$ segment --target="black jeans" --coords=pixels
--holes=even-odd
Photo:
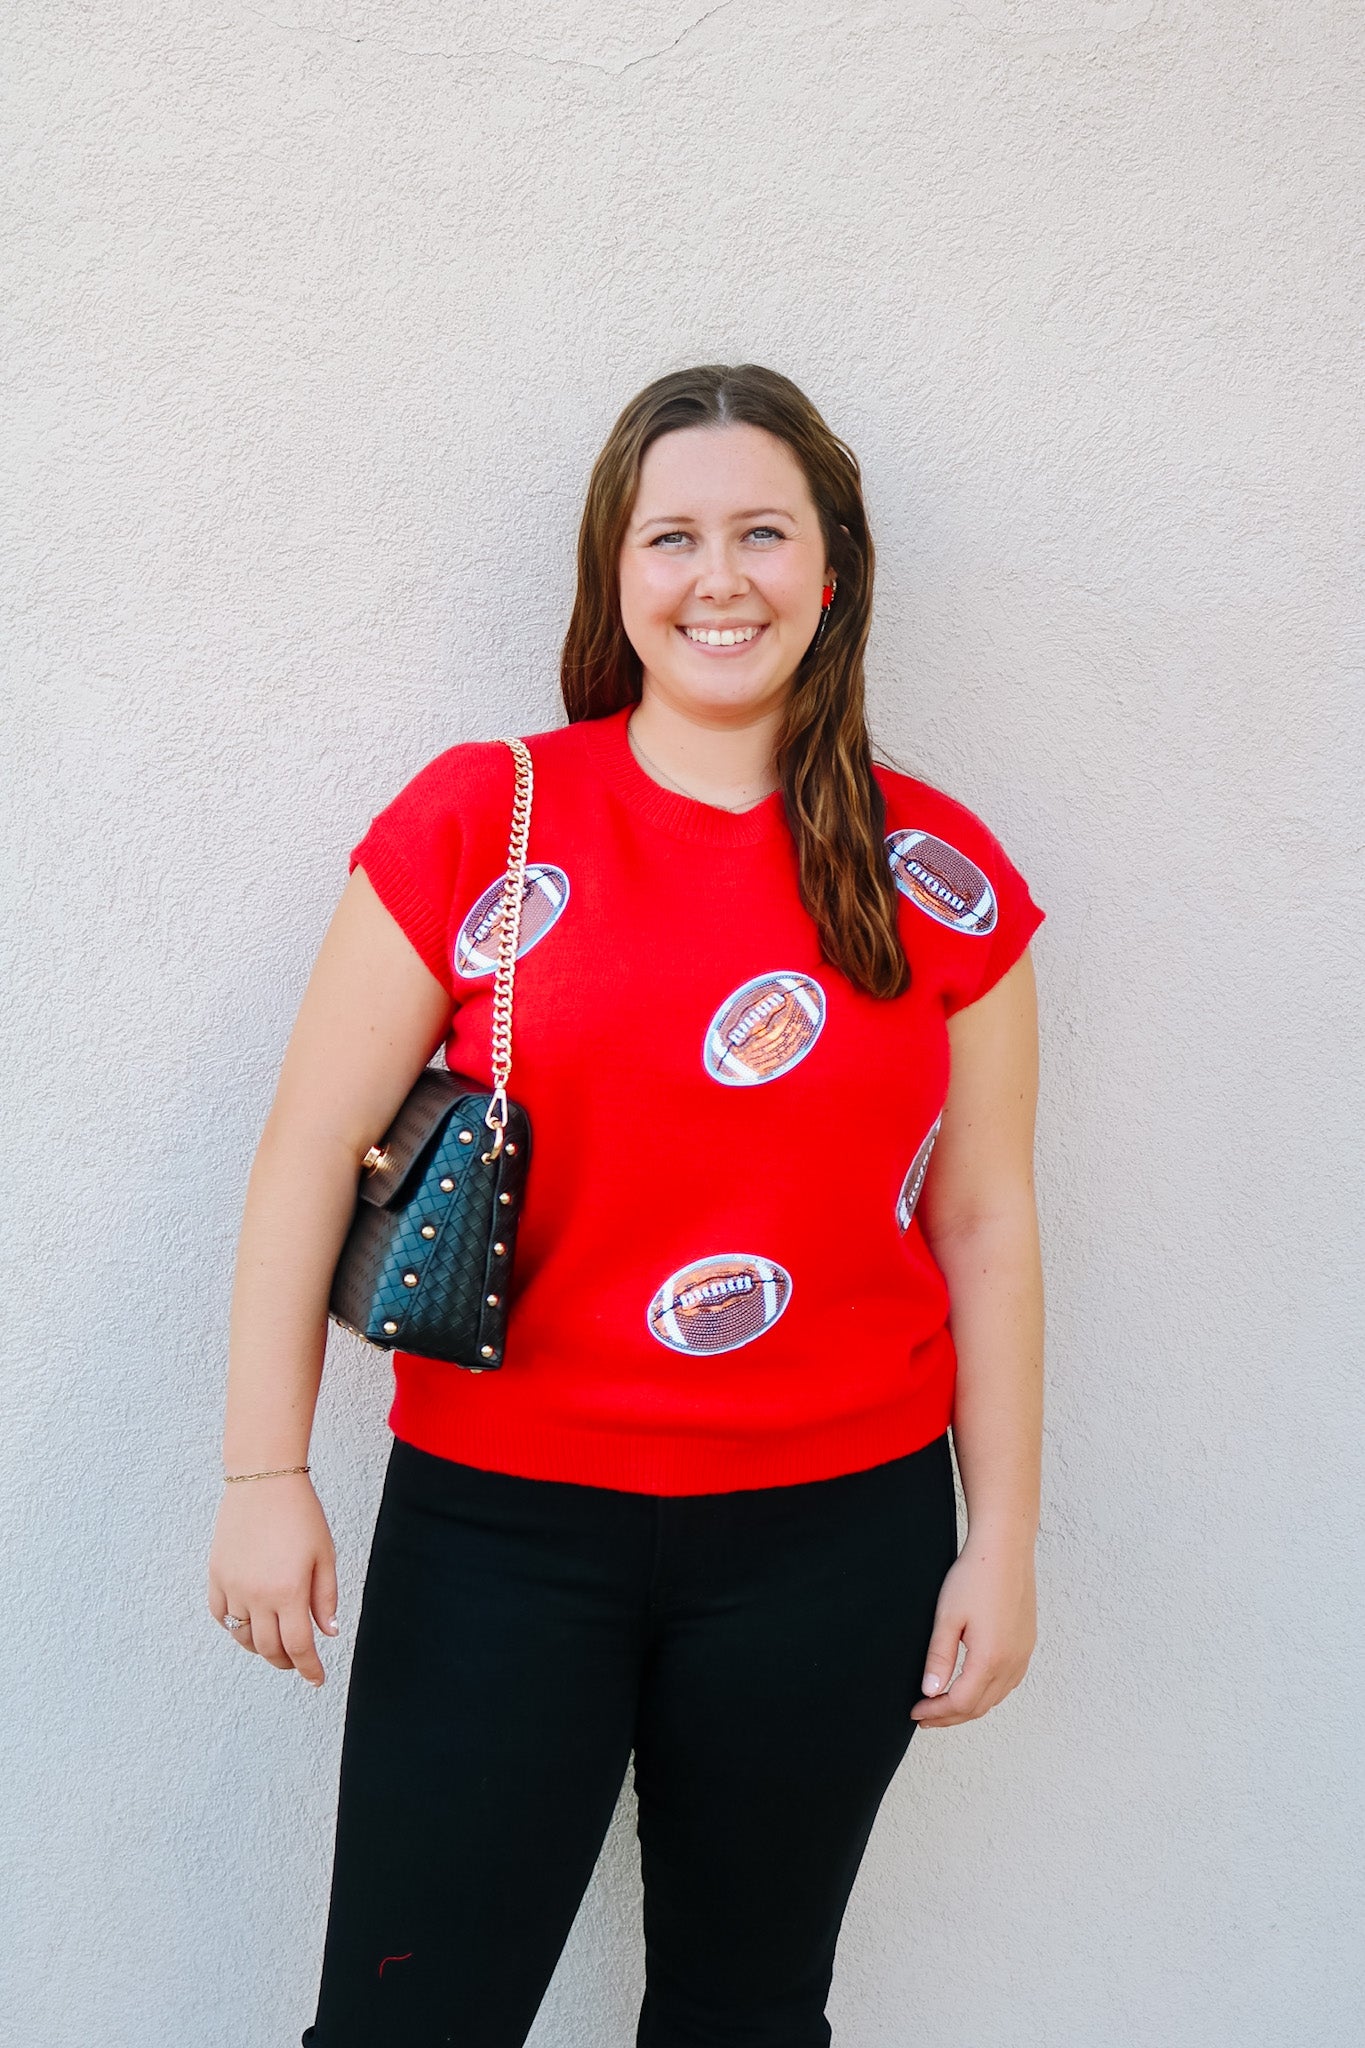
[[[881,1799],[909,1744],[940,1583],[958,1553],[952,1463],[947,1433],[912,1453],[861,1471],[814,1482],[700,1495],[657,1496],[489,1472],[393,1442],[365,1580],[346,1706],[331,1896],[316,2021],[301,2036],[309,2048],[519,2048],[530,2029],[593,1871],[633,1751],[643,1883],[646,1984],[636,2048],[828,2048],[825,2008],[842,1917]]]

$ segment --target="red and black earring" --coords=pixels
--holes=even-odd
[[[823,586],[821,598],[821,614],[818,628],[807,653],[813,653],[818,646],[822,637],[834,597],[837,579]]]

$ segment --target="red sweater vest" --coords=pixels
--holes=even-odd
[[[800,902],[795,848],[778,792],[740,815],[664,790],[635,762],[622,712],[527,737],[535,771],[527,888],[515,986],[511,1093],[526,1105],[534,1135],[503,1365],[481,1374],[398,1352],[389,1424],[396,1436],[437,1455],[512,1474],[666,1495],[783,1485],[861,1469],[919,1448],[950,1424],[956,1364],[945,1283],[914,1213],[948,1087],[948,1015],[985,994],[1018,958],[1044,916],[997,839],[969,809],[922,781],[877,765],[912,987],[892,1002],[866,996],[821,957],[816,928]],[[351,856],[453,1001],[447,1065],[491,1085],[490,1029],[497,914],[513,788],[511,752],[498,741],[457,744],[427,765],[376,818]]]

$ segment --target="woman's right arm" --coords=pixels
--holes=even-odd
[[[352,1216],[362,1159],[384,1132],[449,1028],[452,1000],[383,905],[359,866],[342,894],[305,991],[249,1178],[232,1295],[223,1452],[225,1474],[262,1472],[306,1463],[325,1350],[330,1282]],[[295,1669],[317,1686],[324,1680],[311,1622],[328,1629],[336,1607],[335,1560],[329,1528],[307,1473],[224,1484],[209,1563],[207,1604],[220,1623],[228,1612],[250,1621],[233,1639],[282,1670]]]

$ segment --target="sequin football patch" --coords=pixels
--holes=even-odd
[[[773,1260],[747,1254],[718,1254],[692,1262],[667,1278],[650,1301],[647,1321],[652,1336],[672,1350],[694,1354],[712,1354],[735,1349],[766,1333],[784,1312],[791,1298],[791,1276]]]
[[[942,1119],[941,1111],[918,1149],[907,1171],[896,1200],[895,1211],[897,1225],[902,1234],[908,1231],[913,1218]]]
[[[703,1061],[708,1075],[726,1085],[747,1086],[772,1081],[789,1072],[812,1049],[824,1026],[826,1011],[824,990],[811,976],[799,972],[775,971],[753,977],[727,996],[708,1024],[703,1043]]]
[[[994,930],[997,920],[997,900],[991,884],[979,866],[945,840],[921,831],[903,828],[886,835],[889,864],[898,889],[919,909],[941,924],[962,933],[983,937]]]
[[[471,980],[496,971],[501,928],[504,880],[501,876],[482,893],[459,926],[452,958],[456,973]],[[563,869],[548,863],[527,863],[517,955],[518,960],[548,932],[562,914],[570,896],[569,879]]]

